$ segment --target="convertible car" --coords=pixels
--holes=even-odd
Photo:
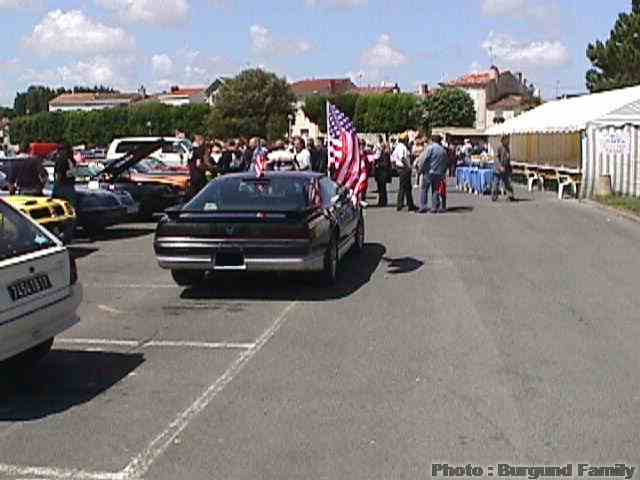
[[[130,171],[136,164],[145,159],[156,150],[161,147],[163,143],[155,143],[144,145],[128,153],[123,157],[110,163],[101,169],[94,167],[85,167],[79,168],[76,176],[77,182],[84,183],[88,186],[94,188],[98,187],[115,192],[127,192],[140,207],[140,215],[145,218],[150,218],[153,214],[162,212],[167,208],[179,204],[184,200],[185,192],[181,187],[163,178],[145,177],[138,177]]]
[[[295,172],[269,172],[260,178],[248,173],[226,175],[213,181],[191,201],[183,206],[169,209],[157,226],[154,242],[154,248],[160,267],[171,270],[174,279],[179,286],[190,286],[200,283],[208,272],[296,271],[315,272],[327,284],[333,284],[336,280],[340,259],[352,248],[356,251],[363,250],[365,235],[364,215],[359,204],[351,200],[348,193],[327,177],[317,173]]]

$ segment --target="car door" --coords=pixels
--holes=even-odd
[[[332,216],[338,228],[340,234],[339,243],[343,247],[352,237],[355,229],[354,220],[355,220],[353,204],[349,198],[349,191],[338,185],[327,177],[321,178],[321,186],[323,194],[328,210]]]

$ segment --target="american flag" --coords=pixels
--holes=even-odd
[[[267,154],[266,150],[260,147],[256,147],[259,149],[256,153],[255,158],[255,169],[257,178],[261,178],[264,174],[265,169],[266,171]]]
[[[351,120],[335,106],[328,102],[328,107],[329,157],[329,168],[333,175],[334,180],[340,185],[352,191],[357,199],[363,199],[368,185],[366,158],[360,152],[357,133]]]

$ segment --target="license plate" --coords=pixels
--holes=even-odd
[[[137,214],[139,211],[139,207],[136,205],[132,205],[134,206],[128,206],[127,209],[127,214]]]
[[[245,263],[244,259],[244,255],[240,252],[228,251],[230,252],[218,252],[215,256],[215,266],[224,268],[225,267],[232,268],[237,267],[235,268],[243,267]]]
[[[7,287],[11,300],[14,302],[52,288],[52,285],[48,275],[44,274],[17,282]]]

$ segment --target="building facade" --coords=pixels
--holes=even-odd
[[[443,88],[450,87],[460,88],[470,95],[474,103],[476,114],[475,128],[480,131],[513,117],[530,108],[535,102],[534,96],[535,88],[526,81],[521,72],[514,74],[509,71],[502,72],[494,65],[489,71],[469,74],[452,81],[440,84]]]
[[[157,96],[157,100],[164,105],[175,106],[181,106],[197,104],[205,104],[208,100],[206,87],[192,87],[188,88],[172,87],[170,92],[160,94]]]
[[[143,98],[140,94],[136,93],[65,93],[56,97],[49,102],[49,112],[56,112],[83,111],[89,111],[102,110],[121,107],[127,107]]]

